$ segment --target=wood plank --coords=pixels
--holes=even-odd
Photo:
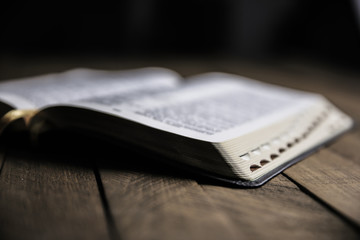
[[[344,156],[339,155],[327,149],[323,149],[317,153],[288,169],[284,173],[333,208],[348,218],[360,227],[360,164]]]
[[[360,165],[360,151],[359,153],[360,147],[360,135],[358,132],[352,131],[354,132],[348,133],[346,134],[339,139],[330,146],[327,149],[345,158],[350,161],[351,161],[355,164]]]
[[[101,169],[101,175],[105,191],[111,211],[114,217],[115,225],[120,235],[121,239],[177,239],[181,240],[186,239],[238,239],[244,236],[234,234],[235,228],[225,215],[214,207],[202,190],[194,181],[134,172],[121,170]]]
[[[283,176],[279,175],[260,188],[254,189],[236,189],[226,188],[208,185],[203,186],[204,190],[213,200],[217,209],[222,210],[234,225],[237,232],[248,235],[246,239],[359,239],[360,233],[351,227],[323,206],[301,191],[298,187]]]
[[[328,210],[298,189],[294,184],[284,177],[280,175],[259,189],[234,189],[226,187],[207,185],[200,185],[189,179],[181,179],[147,173],[143,173],[112,169],[101,169],[101,175],[111,211],[114,217],[115,225],[120,233],[122,239],[265,239],[337,239],[341,238],[356,239],[360,236],[354,229]]]
[[[19,149],[11,150],[7,155],[0,177],[0,231],[1,239],[109,239],[103,210],[95,178],[92,169],[80,166],[70,164],[75,159],[69,159],[55,158],[48,154],[41,154],[26,150],[21,151]]]

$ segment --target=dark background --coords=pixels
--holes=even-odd
[[[111,4],[102,1],[80,4],[50,1],[40,4],[29,1],[24,3],[13,1],[2,5],[0,17],[1,34],[0,51],[1,56],[15,55],[26,56],[60,55],[134,57],[195,57],[230,58],[264,60],[296,58],[314,59],[356,69],[360,62],[360,16],[356,9],[356,0],[328,1],[278,0],[274,1],[262,0],[225,0],[221,1],[201,0],[186,1],[148,0],[121,0]]]

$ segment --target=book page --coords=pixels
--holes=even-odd
[[[116,93],[117,97],[123,94],[137,96],[140,94],[148,94],[173,88],[179,84],[180,76],[174,72],[166,69],[156,68],[146,68],[142,69],[122,71],[107,71],[84,69],[77,69],[68,71],[63,73],[43,75],[43,76],[8,81],[0,83],[0,100],[18,109],[25,109],[40,108],[46,106],[62,103],[66,103],[83,99],[92,98],[96,101],[96,97],[104,95],[112,96]]]
[[[86,107],[116,115],[155,128],[206,141],[217,142],[228,140],[234,138],[263,126],[271,124],[287,116],[300,112],[308,106],[322,98],[317,95],[275,86],[225,74],[208,74],[190,81],[179,88],[156,94],[150,97],[144,97],[122,102],[111,102],[104,98],[102,104],[96,106],[91,102],[75,103]]]

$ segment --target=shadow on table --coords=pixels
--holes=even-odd
[[[11,133],[1,137],[0,142],[1,148],[13,155],[41,163],[64,165],[93,169],[108,169],[122,171],[131,171],[156,176],[181,179],[185,180],[189,179],[194,180],[201,184],[218,185],[232,187],[238,187],[218,177],[199,170],[188,167],[178,163],[171,159],[147,149],[121,142],[114,142],[99,137],[89,136],[82,133],[70,130],[54,130],[42,135],[36,142],[30,140],[28,133],[24,132]]]

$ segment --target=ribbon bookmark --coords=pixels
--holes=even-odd
[[[32,117],[38,112],[38,110],[32,109],[24,109],[22,110],[17,109],[7,112],[0,120],[0,136],[2,133],[9,124],[14,121],[22,118],[23,120],[24,118],[25,125],[28,126]]]

